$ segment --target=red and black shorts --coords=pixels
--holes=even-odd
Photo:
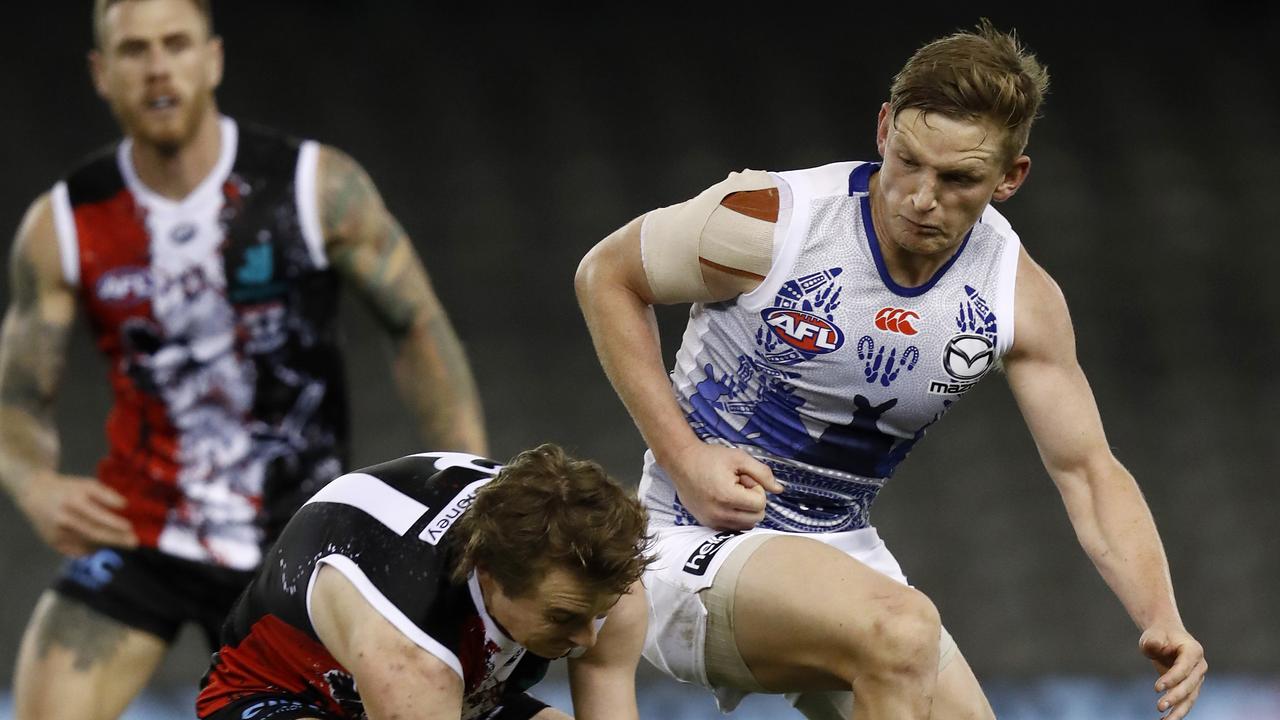
[[[193,622],[200,626],[212,651],[220,646],[219,637],[223,621],[244,588],[254,576],[253,571],[239,571],[173,557],[152,548],[130,550],[103,548],[91,554],[69,560],[51,587],[55,592],[130,627],[150,633],[171,643],[184,623]]]

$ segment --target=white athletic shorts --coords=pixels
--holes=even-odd
[[[654,562],[646,572],[644,580],[649,604],[649,624],[643,655],[651,664],[678,680],[709,688],[705,663],[707,610],[698,593],[711,586],[716,574],[725,561],[746,538],[761,533],[809,538],[835,547],[872,568],[905,585],[907,581],[898,563],[873,528],[833,533],[796,534],[757,529],[742,533],[721,532],[700,526],[675,526],[655,529]]]

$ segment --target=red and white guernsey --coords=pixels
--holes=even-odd
[[[325,256],[315,194],[318,145],[256,130],[241,130],[231,118],[220,119],[221,153],[213,172],[188,196],[175,202],[145,188],[133,168],[129,139],[87,162],[54,187],[52,197],[64,278],[78,293],[98,346],[107,357],[115,402],[105,425],[110,449],[97,468],[101,480],[127,497],[126,515],[143,545],[186,559],[239,569],[256,567],[263,543],[275,534],[301,502],[342,471],[346,459],[347,417],[341,363],[335,342],[338,281]]]

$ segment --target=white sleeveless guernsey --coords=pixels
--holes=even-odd
[[[773,266],[759,288],[728,302],[694,305],[671,376],[674,393],[693,430],[705,441],[740,447],[769,464],[788,490],[770,498],[761,527],[792,532],[836,532],[869,526],[868,508],[888,477],[930,426],[998,362],[1012,345],[1015,283],[1020,241],[1005,218],[989,206],[951,259],[923,285],[908,288],[897,285],[886,270],[871,218],[868,184],[879,164],[844,162],[807,170],[772,174],[781,196]],[[679,501],[668,477],[648,453],[640,491],[656,527],[698,524]]]

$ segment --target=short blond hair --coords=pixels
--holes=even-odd
[[[1049,87],[1048,70],[1022,45],[1014,31],[998,31],[987,18],[982,18],[975,31],[961,31],[933,41],[918,49],[893,80],[890,96],[890,106],[894,117],[906,107],[964,120],[983,119],[1007,131],[1004,147],[1007,162],[1012,162],[1026,147],[1033,122],[1039,115],[1040,107]]]
[[[103,49],[103,40],[105,32],[105,17],[109,8],[127,0],[94,0],[93,27],[95,45],[99,50]],[[212,0],[190,0],[200,13],[204,20],[208,34],[212,37],[213,31],[212,13],[211,6]]]

